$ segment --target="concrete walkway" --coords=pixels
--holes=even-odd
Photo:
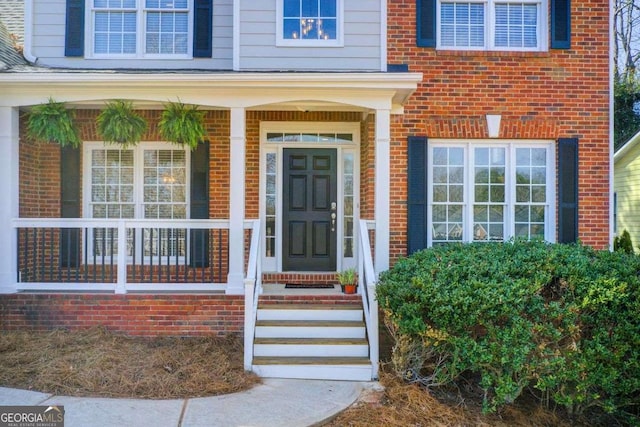
[[[0,405],[63,405],[65,412],[65,427],[124,427],[128,426],[143,427],[248,427],[269,426],[303,427],[316,425],[333,417],[356,401],[364,389],[375,387],[377,383],[367,383],[342,381],[299,380],[285,379],[263,379],[263,383],[245,392],[213,397],[167,400],[149,400],[102,398],[84,398],[57,396],[36,392],[0,387]]]

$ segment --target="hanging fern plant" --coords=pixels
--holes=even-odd
[[[54,142],[63,147],[67,146],[76,147],[80,145],[81,141],[78,130],[74,122],[74,111],[66,108],[64,103],[55,101],[50,97],[47,103],[34,106],[29,114],[27,125],[27,136],[32,139],[39,141],[50,142]]]
[[[105,109],[101,111],[97,118],[98,131],[106,143],[111,143],[120,144],[124,146],[136,145],[142,138],[147,128],[147,124],[145,120],[134,111],[132,102],[120,100],[116,100],[107,103]]]
[[[161,137],[165,140],[178,144],[187,146],[192,150],[196,149],[197,145],[203,140],[206,134],[204,123],[204,112],[197,110],[197,106],[187,106],[180,102],[171,102],[166,104],[158,126]]]

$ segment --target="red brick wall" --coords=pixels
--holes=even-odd
[[[109,330],[133,335],[146,336],[171,335],[180,336],[243,334],[244,316],[244,296],[214,295],[157,295],[129,294],[125,295],[103,294],[14,294],[0,296],[0,330],[22,330],[45,331],[63,328],[71,330],[80,330],[102,325]]]
[[[392,64],[408,64],[410,72],[423,72],[423,81],[405,107],[405,115],[392,116],[392,137],[391,254],[394,259],[406,253],[406,141],[408,135],[422,135],[432,138],[457,138],[464,139],[487,138],[485,114],[502,114],[500,138],[555,140],[562,137],[579,137],[579,238],[585,243],[598,248],[608,247],[609,241],[609,48],[609,2],[590,0],[572,2],[571,49],[535,53],[509,52],[437,51],[433,48],[416,47],[415,38],[415,0],[389,0],[388,5],[388,62]]]
[[[57,144],[37,143],[22,137],[20,147],[20,217],[60,217],[60,149]],[[215,219],[227,219],[229,210],[229,111],[207,111],[205,117],[207,136],[210,142],[210,218]],[[83,141],[100,141],[101,137],[97,134],[96,121],[99,110],[76,110],[76,121]],[[147,131],[143,137],[142,141],[161,141],[157,127],[161,112],[157,110],[147,110],[138,112],[148,123]],[[20,134],[25,136],[26,126],[26,116],[22,116],[20,126]]]

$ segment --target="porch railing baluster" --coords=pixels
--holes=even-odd
[[[96,282],[97,280],[97,275],[96,277],[97,272],[96,267],[96,252],[97,238],[96,236],[98,228],[93,228],[91,232],[92,232],[92,259],[93,257],[92,269],[93,281]]]
[[[111,229],[110,237],[111,243],[110,245],[111,247],[110,265],[109,272],[109,281],[113,284],[114,276],[114,257],[119,251],[126,250],[126,248],[121,248],[114,245],[114,241],[118,236],[118,229]],[[113,248],[116,246],[117,250]]]
[[[137,270],[136,251],[135,252],[136,245],[136,230],[132,229],[132,261],[132,278],[133,282],[137,282]]]
[[[149,237],[150,244],[149,255],[150,255],[149,259],[150,261],[149,265],[150,265],[149,279],[149,283],[153,282],[152,281],[153,273],[154,262],[153,264],[153,228],[150,228],[149,231],[150,239]]]
[[[53,255],[54,239],[53,237],[54,231],[52,228],[48,228],[49,236],[49,245],[48,243],[49,251],[49,263],[48,261],[49,267],[48,280],[52,280],[53,276]]]
[[[88,282],[88,265],[86,265],[89,259],[88,256],[88,238],[89,228],[87,227],[83,227],[83,235],[84,233],[83,242],[84,240],[83,249],[83,258],[85,261],[84,270],[84,274],[83,274],[85,283],[86,282]]]
[[[223,265],[223,250],[222,246],[223,240],[223,230],[219,228],[218,233],[218,265],[217,280],[220,281],[222,280],[222,275],[223,275],[222,271]]]

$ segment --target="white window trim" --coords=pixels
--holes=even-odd
[[[188,15],[187,19],[188,25],[187,54],[145,54],[146,30],[144,0],[136,0],[136,54],[101,54],[95,53],[94,48],[95,33],[94,24],[94,11],[103,9],[97,9],[93,7],[94,0],[86,0],[85,15],[85,57],[92,59],[147,59],[170,60],[181,60],[193,58],[193,49],[194,27],[193,29],[194,0],[187,0]]]
[[[336,34],[336,39],[330,40],[291,39],[285,39],[283,36],[283,22],[284,18],[283,13],[283,0],[276,0],[276,47],[320,47],[324,48],[335,47],[344,47],[344,0],[336,0],[337,23]]]
[[[461,243],[468,243],[473,242],[473,207],[474,187],[471,174],[474,147],[501,147],[506,149],[506,170],[508,182],[505,189],[505,231],[504,242],[514,237],[515,231],[514,211],[515,207],[516,189],[514,183],[510,181],[515,175],[515,148],[545,148],[547,153],[546,188],[547,202],[545,208],[545,241],[552,243],[556,242],[556,204],[556,179],[555,142],[546,140],[487,140],[429,139],[428,149],[427,221],[431,225],[433,210],[433,149],[437,147],[458,148],[464,148],[464,176],[463,227],[464,231]],[[433,246],[432,231],[427,229],[427,247]]]
[[[337,152],[337,200],[344,200],[343,180],[343,153],[348,152],[354,155],[354,197],[353,216],[354,225],[353,248],[353,257],[346,258],[343,251],[344,233],[344,224],[342,220],[338,222],[336,230],[337,236],[337,250],[336,265],[337,271],[351,267],[355,268],[359,249],[358,233],[356,229],[360,216],[360,126],[358,122],[261,122],[260,127],[260,146],[259,215],[262,229],[266,231],[266,163],[267,153],[276,153],[276,235],[275,254],[271,257],[266,257],[264,251],[261,252],[262,270],[266,272],[282,272],[282,177],[282,160],[284,148],[335,148]],[[322,132],[349,133],[353,135],[353,140],[350,144],[340,143],[324,144],[320,143],[288,142],[267,142],[267,133],[301,132],[318,133]],[[344,208],[343,203],[338,203],[337,218],[344,218]]]
[[[436,19],[436,33],[437,42],[436,49],[442,50],[477,51],[511,51],[534,52],[541,52],[548,51],[549,35],[549,30],[548,23],[550,16],[548,0],[449,0],[445,1],[441,0],[437,0]],[[537,35],[539,42],[539,46],[534,48],[520,47],[499,47],[495,46],[495,7],[492,7],[497,3],[517,3],[538,4],[538,28]],[[484,35],[485,47],[461,46],[443,46],[441,43],[441,4],[444,3],[477,3],[485,5],[485,30]]]

